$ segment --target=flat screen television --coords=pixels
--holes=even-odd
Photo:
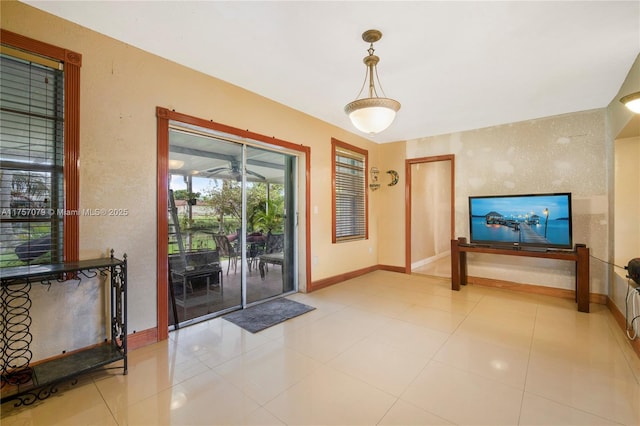
[[[494,246],[515,246],[566,249],[572,249],[572,226],[571,193],[549,193],[543,194],[477,196],[469,196],[470,243],[474,244]]]

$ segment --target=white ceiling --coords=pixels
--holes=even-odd
[[[437,135],[561,114],[606,107],[614,98],[640,50],[640,1],[499,2],[391,1],[301,1],[28,1],[28,4],[173,61],[247,89],[355,133],[342,108],[356,97],[365,77],[364,57],[368,46],[361,38],[361,32],[372,28],[381,30],[384,38],[374,46],[380,59],[378,71],[385,93],[403,104],[396,120],[389,129],[369,139],[381,143]]]

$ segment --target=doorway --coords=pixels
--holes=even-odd
[[[406,160],[407,190],[406,251],[406,272],[451,278],[450,258],[451,241],[455,236],[454,155],[444,155]]]
[[[158,107],[156,111],[158,140],[157,261],[158,291],[156,340],[166,339],[171,328],[183,324],[184,306],[203,301],[202,315],[188,320],[183,325],[203,320],[297,291],[306,291],[310,281],[309,188],[309,147],[243,130]],[[225,211],[215,204],[217,191],[229,196],[222,204],[234,211]],[[216,239],[225,236],[234,250],[225,249]],[[179,243],[174,224],[183,225]],[[218,191],[205,190],[214,186]]]
[[[291,212],[295,211],[295,180],[297,164],[296,156],[268,147],[250,145],[249,141],[237,140],[191,128],[174,125],[169,130],[168,228],[169,308],[170,325],[177,327],[204,320],[297,290],[294,245],[296,230]]]

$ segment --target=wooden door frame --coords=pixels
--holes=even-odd
[[[167,214],[168,192],[169,122],[173,121],[188,124],[270,144],[301,153],[305,155],[305,198],[304,202],[305,216],[305,264],[306,288],[311,289],[311,272],[310,191],[310,147],[270,137],[207,120],[180,113],[163,107],[156,107],[157,127],[157,264],[157,324],[156,335],[158,341],[167,339],[169,331],[168,304],[168,219]]]
[[[455,154],[443,155],[410,159],[405,160],[405,250],[405,273],[411,274],[411,211],[412,206],[411,193],[411,181],[412,183],[411,169],[412,165],[417,164],[447,161],[451,162],[450,180],[451,188],[451,196],[450,203],[451,209],[450,228],[450,240],[455,238]]]

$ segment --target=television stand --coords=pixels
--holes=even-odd
[[[522,248],[524,247],[520,247],[517,249],[522,250],[534,252],[545,252],[543,253],[550,252],[548,251],[550,250],[545,247],[530,247]]]
[[[486,246],[481,246],[468,244],[466,238],[461,237],[456,240],[451,240],[451,273],[452,281],[451,288],[455,291],[459,291],[461,285],[467,285],[467,253],[472,252],[490,254],[520,256],[541,258],[563,260],[575,262],[576,267],[575,278],[575,296],[578,307],[578,311],[588,313],[589,311],[589,294],[590,290],[589,285],[590,281],[589,272],[589,249],[583,244],[576,244],[574,250],[558,251],[554,250],[536,251],[523,247],[518,247],[518,249],[508,248],[498,248]]]

